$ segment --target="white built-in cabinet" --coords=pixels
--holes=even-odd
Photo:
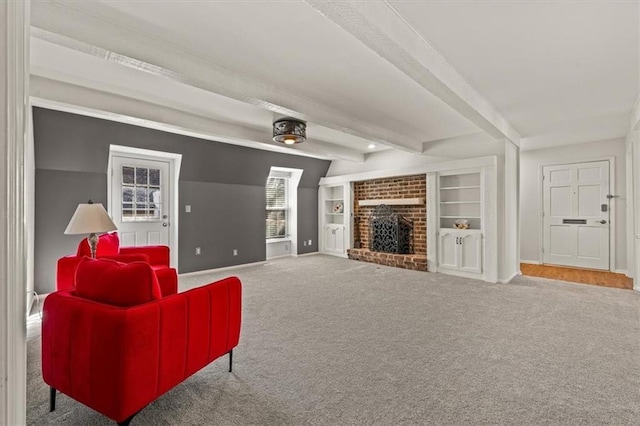
[[[455,171],[441,172],[437,174],[437,222],[439,227],[438,234],[437,264],[439,272],[452,273],[458,275],[482,277],[483,267],[483,181],[482,172],[479,170],[460,172]],[[459,220],[466,220],[469,226],[467,229],[456,229],[454,225]]]
[[[450,229],[440,229],[439,234],[439,242],[438,246],[439,250],[439,268],[444,269],[448,269],[471,273],[482,273],[482,235],[480,230],[461,231]]]
[[[348,248],[350,248],[351,212],[352,192],[350,183],[333,185],[321,185],[319,189],[319,197],[320,237],[319,246],[322,253],[342,256],[346,257]]]

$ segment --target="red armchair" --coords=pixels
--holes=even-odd
[[[101,235],[98,242],[96,258],[110,259],[125,263],[140,261],[150,264],[157,274],[163,297],[177,292],[177,274],[174,268],[170,268],[170,249],[166,246],[119,247],[119,235],[115,232]],[[77,266],[84,256],[90,257],[91,253],[86,237],[79,243],[76,255],[70,255],[59,259],[57,263],[56,280],[56,290],[70,290],[74,288],[75,275]]]
[[[166,297],[161,296],[155,275],[149,265],[142,262],[123,264],[108,260],[94,260],[86,258],[78,266],[75,290],[54,292],[46,298],[43,310],[42,335],[42,369],[44,381],[51,387],[50,402],[51,412],[55,409],[56,389],[123,425],[127,425],[136,413],[163,394],[222,355],[229,354],[229,371],[231,371],[232,351],[239,341],[241,317],[241,284],[238,278],[230,277],[192,290]]]

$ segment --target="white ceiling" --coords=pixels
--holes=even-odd
[[[110,1],[88,2],[45,0],[32,2],[32,68],[35,96],[48,105],[77,106],[79,112],[91,110],[166,125],[168,130],[189,132],[211,139],[320,157],[363,161],[368,152],[391,148],[421,154],[437,144],[439,152],[446,152],[447,140],[458,151],[457,141],[483,132],[477,143],[487,143],[487,134],[493,139],[510,139],[524,149],[623,137],[638,93],[638,6],[637,2],[439,1],[216,1],[184,2]],[[270,141],[271,122],[284,114],[308,121],[309,142],[290,149]],[[161,114],[142,107],[143,103],[154,105]]]

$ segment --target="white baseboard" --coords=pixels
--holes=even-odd
[[[269,257],[266,259],[268,261],[281,258],[290,257],[295,257],[295,255],[291,254],[286,254],[282,255]]]
[[[249,263],[236,265],[206,270],[190,272],[188,273],[180,273],[179,276],[182,277],[188,277],[220,272],[228,270],[238,269],[253,266],[263,265],[266,264],[266,261],[261,261],[257,262]]]
[[[539,265],[543,263],[539,261],[528,260],[525,260],[521,259],[520,262],[521,263],[528,264]]]
[[[317,251],[315,252],[306,253],[302,254],[296,255],[296,257],[304,257],[309,256],[318,255],[321,253]]]
[[[621,270],[617,269],[613,271],[614,273],[623,274],[628,277],[629,275],[628,276],[628,271],[626,270]]]
[[[508,283],[514,278],[519,275],[521,275],[520,271],[515,271],[510,277],[506,279],[498,279],[498,282],[501,283]]]

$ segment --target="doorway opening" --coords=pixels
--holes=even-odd
[[[615,234],[611,198],[613,197],[612,160],[603,160],[578,163],[547,165],[542,167],[542,194],[543,198],[542,223],[542,263],[554,265],[609,271],[615,263],[613,256],[614,243],[613,238]]]
[[[178,182],[182,155],[178,154],[114,145],[110,145],[107,187],[108,197],[108,211],[117,227],[122,246],[165,245],[170,246],[171,266],[178,268]]]

